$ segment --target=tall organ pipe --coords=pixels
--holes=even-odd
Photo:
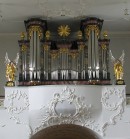
[[[100,80],[99,73],[99,53],[98,40],[101,29],[102,28],[103,20],[93,17],[91,17],[81,21],[81,29],[84,35],[85,34],[86,34],[86,38],[88,41],[88,76],[90,81],[92,80],[96,81]]]
[[[26,21],[25,20],[25,25],[27,32],[27,39],[30,40],[30,52],[29,65],[29,69],[30,73],[31,81],[36,81],[40,80],[41,70],[41,66],[42,62],[41,62],[42,60],[40,51],[41,51],[40,47],[41,47],[40,43],[44,36],[44,32],[45,33],[47,29],[47,25],[46,21],[38,18],[39,19],[35,18],[31,18],[33,19],[30,19]]]

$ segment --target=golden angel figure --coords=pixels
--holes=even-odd
[[[123,76],[124,72],[123,70],[124,58],[125,54],[123,50],[122,54],[119,59],[115,59],[114,56],[113,57],[111,50],[110,53],[111,60],[113,64],[115,77],[116,79],[116,84],[124,84]]]
[[[6,86],[15,86],[15,75],[17,70],[17,66],[19,58],[19,54],[17,53],[16,59],[14,61],[10,61],[9,57],[8,59],[8,54],[6,53],[5,57],[6,71],[6,77],[7,79]]]

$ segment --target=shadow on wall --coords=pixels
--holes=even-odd
[[[30,138],[33,139],[102,139],[98,134],[91,130],[85,127],[77,125],[71,124],[64,124],[60,125],[56,125],[48,127],[38,132]]]

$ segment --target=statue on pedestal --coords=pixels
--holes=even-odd
[[[8,58],[8,54],[6,53],[5,57],[6,71],[6,77],[7,79],[6,86],[12,87],[10,86],[15,86],[15,75],[17,70],[17,66],[19,58],[19,53],[17,53],[16,59],[13,61],[12,61]]]
[[[119,59],[115,59],[114,56],[113,57],[111,50],[110,53],[111,60],[113,64],[114,72],[116,80],[116,84],[118,85],[122,85],[125,84],[123,78],[124,71],[123,70],[124,58],[125,54],[123,50],[122,54]]]

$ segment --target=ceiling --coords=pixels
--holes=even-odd
[[[108,30],[108,32],[119,33],[129,33],[130,31],[130,0],[126,1],[120,0],[0,0],[0,33],[19,33],[26,30],[25,29],[24,24],[24,20],[26,20],[32,17],[39,17],[48,20],[48,25],[49,23],[50,28],[55,29],[57,24],[69,23],[72,27],[73,28],[78,25],[81,19],[88,16],[92,16],[100,18],[105,20],[104,21],[103,30]]]

